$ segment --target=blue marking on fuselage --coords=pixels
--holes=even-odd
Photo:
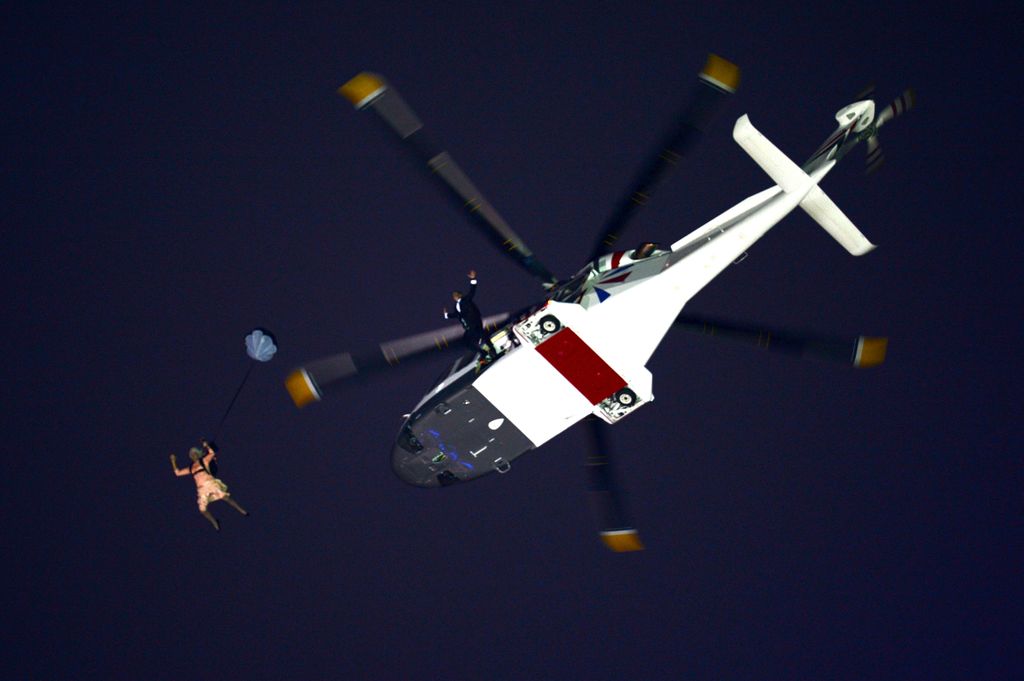
[[[605,271],[600,273],[601,279],[605,279],[629,269],[633,266],[634,263],[628,263],[630,264],[623,265],[614,269]]]
[[[603,302],[612,295],[608,292],[595,286],[594,290],[600,302]]]
[[[459,461],[459,457],[456,449],[450,449],[443,440],[441,440],[439,431],[433,430],[428,430],[427,432],[432,435],[436,442],[439,450],[455,461]]]

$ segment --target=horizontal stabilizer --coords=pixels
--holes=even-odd
[[[870,242],[828,196],[819,187],[815,185],[800,203],[800,207],[821,226],[841,245],[852,255],[860,256],[874,249],[875,245]]]
[[[785,193],[807,192],[799,206],[850,253],[857,256],[867,253],[874,247],[832,200],[816,185],[825,172],[816,173],[813,179],[789,158],[751,124],[748,116],[744,115],[738,119],[734,127],[734,139]]]
[[[752,125],[747,115],[743,115],[736,122],[733,133],[734,139],[784,192],[788,193],[806,188],[811,181],[807,174]]]

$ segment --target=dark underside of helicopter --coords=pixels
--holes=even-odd
[[[453,383],[429,398],[412,413],[401,428],[393,448],[391,461],[394,472],[404,481],[420,487],[440,487],[475,478],[494,471],[508,472],[512,460],[534,447],[529,439],[472,385],[478,373],[470,369]]]

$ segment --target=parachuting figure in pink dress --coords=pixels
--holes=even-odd
[[[197,489],[197,502],[200,513],[219,531],[220,527],[219,522],[208,510],[208,505],[215,501],[223,500],[244,516],[250,515],[231,496],[225,483],[215,476],[216,464],[216,452],[209,442],[202,440],[202,449],[194,447],[190,449],[189,455],[192,462],[188,467],[179,468],[174,454],[169,455],[176,476],[182,477],[192,475]]]

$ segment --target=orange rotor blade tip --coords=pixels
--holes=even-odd
[[[356,109],[360,109],[366,106],[386,90],[386,85],[382,78],[370,72],[361,72],[339,88],[336,92],[350,101]]]
[[[861,368],[867,368],[877,366],[883,363],[885,359],[887,351],[888,338],[882,337],[863,337],[861,340],[857,358],[855,365]]]
[[[304,369],[298,369],[289,374],[285,381],[285,386],[293,401],[297,408],[301,408],[312,402],[320,400],[320,396],[308,375]]]
[[[699,74],[702,79],[730,93],[734,93],[739,86],[740,78],[740,70],[737,65],[711,52],[708,57],[703,69]]]
[[[601,538],[607,548],[615,552],[627,552],[644,550],[644,545],[640,540],[637,530],[632,529],[601,532]]]

